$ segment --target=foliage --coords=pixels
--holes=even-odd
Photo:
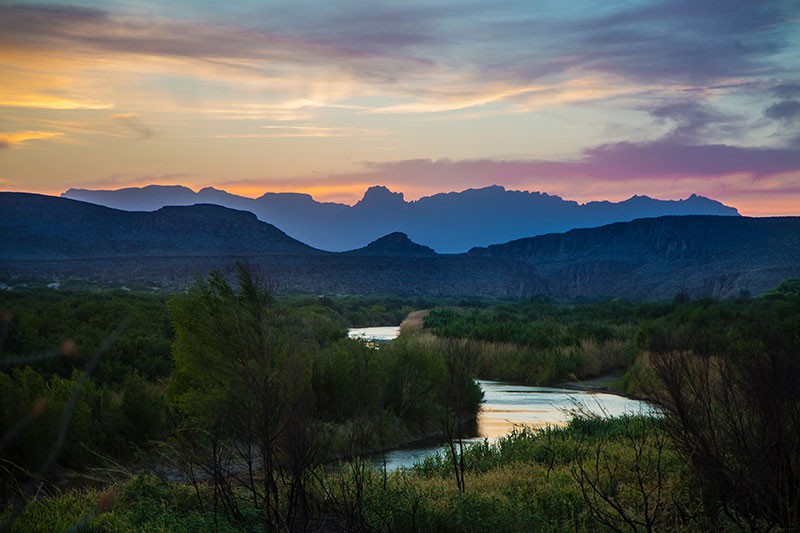
[[[800,369],[800,297],[795,284],[785,284],[763,298],[735,307],[727,303],[710,303],[701,309],[684,310],[680,329],[667,336],[665,331],[672,322],[652,324],[647,339],[653,351],[648,361],[652,376],[649,393],[664,409],[672,437],[701,481],[705,511],[711,515],[724,514],[750,530],[779,527],[792,530],[800,527]]]
[[[440,300],[418,297],[414,298],[393,296],[345,296],[333,297],[329,296],[315,297],[302,297],[296,296],[286,300],[294,307],[298,307],[316,305],[335,315],[341,317],[343,321],[351,327],[362,327],[395,325],[400,323],[408,314],[416,309],[423,309],[432,307],[438,304]]]
[[[79,469],[96,464],[103,457],[116,460],[128,459],[151,440],[165,437],[176,420],[166,399],[164,381],[172,375],[173,360],[171,352],[174,334],[167,307],[169,295],[121,290],[18,288],[0,293],[0,425],[4,429],[2,446],[4,494],[14,490],[19,477],[37,471],[54,440],[66,401],[78,383],[78,374],[95,354],[100,356],[69,415],[68,429],[58,464]],[[342,422],[356,416],[365,404],[374,413],[389,401],[379,394],[389,377],[389,365],[379,364],[376,352],[344,339],[347,321],[342,314],[382,323],[388,316],[393,321],[408,309],[410,300],[351,297],[278,296],[274,300],[285,328],[285,340],[309,338],[308,343],[327,346],[315,363],[314,380],[315,397],[322,419]],[[392,443],[409,437],[399,428],[405,424],[388,413],[380,422]],[[63,286],[78,287],[72,282]]]
[[[613,479],[603,478],[603,482],[613,482],[614,493],[627,516],[640,519],[646,511],[654,526],[663,529],[691,531],[702,525],[685,514],[694,510],[695,491],[691,474],[683,465],[676,450],[669,443],[659,420],[639,417],[608,419],[577,417],[568,427],[537,430],[520,428],[495,443],[486,442],[470,446],[465,452],[467,484],[463,492],[447,481],[452,475],[452,460],[449,454],[431,458],[409,471],[400,471],[390,478],[386,488],[375,478],[368,488],[367,506],[370,526],[379,531],[558,531],[594,530],[598,526],[596,511],[607,513],[613,518],[612,526],[627,529],[624,520],[608,502],[589,498],[591,490],[582,480],[581,471],[588,475],[599,453],[602,466],[607,459],[616,474]],[[662,490],[661,504],[644,511],[642,504],[645,495],[654,501],[650,490]]]
[[[193,532],[200,531],[233,532],[242,530],[242,524],[233,524],[222,516],[215,517],[210,511],[205,510],[190,487],[177,483],[163,484],[154,476],[139,475],[120,486],[111,486],[101,490],[92,489],[67,491],[54,497],[35,501],[26,507],[12,528],[12,532],[93,531],[131,533],[140,531],[167,532]],[[257,524],[252,509],[249,514],[249,529],[257,531]],[[207,497],[208,488],[203,487],[203,496]]]
[[[692,478],[673,447],[665,445],[659,462],[650,461],[656,457],[637,454],[631,441],[649,445],[663,441],[663,424],[649,418],[629,417],[609,420],[578,418],[567,427],[533,430],[521,428],[495,444],[483,443],[465,449],[467,484],[462,493],[450,480],[453,469],[448,455],[429,460],[414,469],[397,471],[386,478],[378,471],[356,467],[327,471],[311,488],[312,495],[319,503],[320,514],[314,528],[333,530],[414,531],[568,531],[596,529],[597,524],[581,488],[580,467],[591,466],[598,448],[619,470],[614,485],[618,499],[633,513],[640,513],[641,490],[636,467],[659,473],[647,481],[649,487],[661,486],[664,503],[651,514],[662,529],[691,531],[704,526],[710,529],[726,529],[727,521],[707,522],[693,520],[685,511],[693,511],[697,493]],[[241,499],[242,518],[236,522],[212,512],[213,488],[201,482],[196,493],[188,485],[159,483],[154,477],[138,476],[123,485],[101,491],[72,491],[29,505],[16,525],[18,531],[37,531],[43,523],[89,531],[208,531],[263,530],[257,509],[245,499]],[[600,509],[612,513],[613,508],[601,502]]]
[[[561,306],[539,299],[479,307],[433,309],[425,319],[425,327],[440,337],[450,339],[466,339],[477,354],[477,375],[482,378],[544,384],[596,377],[612,371],[624,369],[632,365],[636,352],[633,340],[639,324],[639,316],[663,312],[663,305],[649,304],[633,304],[617,300]]]
[[[20,358],[33,359],[37,372],[47,377],[57,375],[67,378],[76,370],[82,368],[86,359],[96,352],[113,333],[117,332],[114,342],[107,349],[92,376],[97,385],[121,386],[128,375],[135,372],[149,380],[165,378],[170,374],[172,366],[170,354],[172,334],[166,311],[166,296],[117,290],[105,292],[64,292],[40,289],[5,291],[0,294],[0,309],[11,315],[8,335],[2,347],[2,358],[9,363]]]
[[[386,446],[386,439],[399,434],[409,435],[429,433],[445,409],[447,395],[440,394],[449,380],[444,355],[415,341],[399,341],[379,350],[371,350],[359,342],[347,339],[335,320],[313,308],[290,309],[276,302],[266,284],[250,269],[240,266],[238,283],[235,287],[219,274],[212,273],[207,280],[198,280],[185,295],[175,295],[169,305],[176,337],[173,349],[175,368],[170,384],[170,396],[184,418],[182,434],[189,438],[176,444],[178,463],[189,465],[188,476],[197,469],[210,478],[214,493],[213,507],[237,522],[242,520],[243,495],[259,510],[265,530],[306,528],[319,513],[309,489],[323,460],[342,453],[362,454]],[[446,388],[454,394],[477,387],[469,376]],[[464,415],[474,417],[479,405],[474,400],[462,409]],[[353,435],[359,434],[357,449],[353,449]]]
[[[432,311],[425,322],[430,332],[402,338],[377,350],[345,338],[345,324],[382,323],[410,303],[300,296],[278,297],[245,272],[236,285],[213,274],[170,300],[168,324],[164,297],[126,293],[73,295],[50,292],[4,295],[0,306],[14,313],[0,376],[0,421],[4,430],[1,468],[4,494],[13,494],[47,454],[62,416],[70,415],[59,463],[79,469],[91,464],[96,452],[124,458],[151,439],[164,439],[169,458],[184,467],[186,483],[168,484],[144,475],[105,489],[57,490],[23,508],[15,530],[210,531],[293,529],[402,531],[663,530],[797,529],[800,510],[800,441],[800,290],[793,280],[758,298],[692,301],[683,295],[671,302],[638,304],[614,300],[557,306],[540,299],[522,302],[468,302]],[[566,428],[518,429],[495,443],[484,442],[459,450],[461,414],[473,415],[481,398],[471,375],[541,383],[599,375],[611,369],[626,370],[627,386],[656,400],[665,411],[662,418],[625,417],[607,420],[578,416]],[[450,433],[450,453],[427,460],[415,468],[387,475],[369,468],[357,456],[434,432]],[[85,358],[115,332],[121,317],[128,317],[129,328],[148,327],[130,337],[129,352],[109,350],[112,362],[97,368],[96,379],[82,382]],[[339,468],[322,468],[321,463],[336,457],[356,457]],[[171,360],[163,368],[163,345],[175,336]],[[44,352],[47,357],[22,364],[19,357]],[[163,377],[171,372],[172,362],[168,405]],[[71,410],[64,405],[79,390]],[[136,344],[139,333],[152,340]],[[2,522],[16,510],[7,507]]]

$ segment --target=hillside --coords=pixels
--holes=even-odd
[[[652,298],[668,298],[680,292],[696,295],[719,297],[736,295],[743,291],[755,294],[768,290],[787,278],[800,276],[800,217],[756,218],[699,216],[665,217],[613,224],[598,228],[573,230],[566,233],[541,236],[470,250],[469,256],[500,259],[515,259],[536,267],[543,280],[546,294],[565,297],[607,295]]]
[[[153,212],[127,212],[62,198],[22,193],[0,193],[0,231],[4,236],[0,252],[0,260],[31,260],[78,259],[109,257],[159,257],[273,254],[290,255],[310,255],[323,253],[289,237],[276,227],[258,220],[252,213],[225,208],[215,205],[198,205],[190,207],[165,207]]]
[[[397,256],[414,257],[418,256],[427,257],[435,256],[436,252],[429,247],[417,244],[410,240],[406,234],[399,232],[394,232],[378,239],[370,243],[365,247],[344,253],[350,255],[373,256],[382,256],[386,257]]]
[[[215,268],[229,274],[237,261],[245,261],[262,270],[278,289],[316,293],[363,294],[407,294],[498,297],[528,297],[541,294],[559,300],[581,297],[619,296],[640,299],[665,299],[684,291],[691,296],[725,297],[765,292],[787,278],[800,277],[800,217],[759,219],[721,216],[660,217],[528,238],[471,250],[468,254],[440,255],[400,233],[391,233],[362,248],[343,253],[324,252],[301,243],[249,213],[212,205],[163,208],[153,212],[128,212],[62,198],[19,193],[0,193],[0,229],[5,237],[0,246],[0,280],[12,286],[14,280],[76,278],[122,284],[135,279],[180,289],[193,279]]]
[[[494,260],[464,256],[444,257],[399,235],[389,235],[364,249],[345,254],[322,252],[297,241],[271,225],[257,220],[253,214],[212,205],[163,208],[153,212],[128,212],[62,198],[20,193],[0,193],[0,230],[5,236],[0,245],[0,281],[13,286],[15,280],[76,278],[105,283],[147,282],[173,288],[183,288],[196,277],[215,269],[232,275],[236,261],[243,261],[262,271],[277,289],[318,293],[330,293],[513,296],[539,292],[535,270],[518,261]]]
[[[667,215],[738,215],[736,209],[694,194],[685,200],[667,201],[637,195],[621,202],[591,202],[582,204],[539,192],[514,191],[498,186],[432,195],[415,201],[406,201],[404,195],[382,186],[370,187],[356,205],[317,202],[310,195],[293,193],[268,193],[254,200],[209,187],[196,192],[182,186],[148,186],[110,191],[70,189],[61,196],[125,210],[154,210],[167,205],[190,205],[198,203],[211,203],[253,212],[262,220],[275,225],[294,238],[317,248],[332,251],[342,251],[360,248],[389,233],[403,232],[412,240],[442,253],[462,253],[476,246],[484,246],[530,236],[599,226],[614,222]]]

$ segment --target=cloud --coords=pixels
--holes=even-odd
[[[537,180],[589,178],[607,181],[622,181],[638,179],[697,176],[708,179],[732,175],[747,175],[756,179],[786,172],[800,172],[800,154],[797,150],[776,148],[752,148],[723,145],[690,145],[666,139],[644,143],[625,142],[602,145],[585,150],[580,158],[570,161],[548,160],[503,160],[487,159],[458,161],[421,159],[365,164],[366,170],[358,175],[378,179],[394,179],[398,181],[419,184],[442,180],[447,183],[468,182],[523,184]]]
[[[767,117],[787,124],[795,122],[800,116],[800,101],[796,100],[786,100],[772,105],[765,109],[764,113]]]
[[[583,45],[575,61],[596,69],[616,73],[632,79],[672,83],[708,84],[727,79],[740,79],[752,76],[762,76],[769,71],[782,72],[784,67],[769,64],[766,59],[788,46],[785,34],[793,30],[785,18],[793,9],[791,2],[751,2],[747,0],[710,0],[702,2],[691,0],[663,0],[643,4],[637,7],[613,13],[607,16],[578,23],[576,28],[582,32],[578,41]]]
[[[152,184],[169,185],[194,185],[197,179],[197,175],[190,173],[174,173],[155,175],[156,174],[140,175],[118,173],[99,178],[69,183],[71,188],[104,189],[116,189],[130,187],[141,187]]]
[[[262,20],[271,20],[270,28],[277,29],[299,38],[309,38],[318,43],[360,53],[365,52],[376,55],[394,55],[409,49],[419,49],[424,46],[441,46],[446,44],[447,37],[439,31],[442,19],[453,19],[453,7],[444,4],[404,2],[400,3],[370,3],[368,10],[356,3],[339,2],[335,3],[321,2],[315,8],[315,16],[309,19],[306,6],[280,12],[276,16],[275,9],[264,10]],[[462,14],[474,10],[466,2],[461,2]]]
[[[718,131],[711,131],[726,128],[730,134],[732,129],[739,129],[742,119],[741,117],[720,112],[708,105],[695,100],[685,100],[658,105],[647,110],[650,115],[661,121],[668,121],[674,123],[674,129],[668,134],[671,139],[683,142],[693,142],[713,136]]]
[[[331,138],[350,137],[371,138],[383,136],[387,135],[389,131],[383,130],[349,127],[339,127],[308,124],[300,125],[279,125],[261,126],[268,132],[259,136],[266,138]]]
[[[786,83],[781,83],[772,87],[771,91],[777,98],[785,99],[800,98],[800,82],[784,82]]]
[[[671,198],[684,198],[693,193],[704,194],[719,199],[746,199],[741,206],[749,214],[778,214],[765,206],[764,199],[786,195],[800,205],[800,151],[791,149],[738,147],[727,145],[691,145],[670,138],[644,143],[616,143],[597,146],[586,150],[574,160],[476,159],[472,160],[418,159],[365,163],[360,171],[327,176],[324,182],[339,184],[339,190],[331,198],[351,202],[358,199],[367,185],[384,184],[406,193],[409,199],[439,192],[500,184],[507,187],[546,192],[581,201],[601,199],[626,199],[634,193]],[[319,178],[298,177],[280,182],[281,190],[313,190],[321,188]],[[276,182],[268,179],[260,182],[261,190],[269,190]],[[254,190],[259,182],[250,182],[249,187]],[[794,211],[783,209],[782,213],[790,214]]]
[[[792,149],[740,147],[721,144],[707,145],[689,145],[667,139],[646,143],[616,143],[591,148],[584,153],[584,159],[577,163],[566,163],[564,169],[579,170],[587,174],[609,179],[626,179],[651,176],[702,176],[710,178],[732,174],[747,174],[756,178],[786,172],[800,172],[800,152]]]
[[[113,104],[101,103],[96,103],[66,98],[56,97],[40,94],[30,93],[25,95],[20,95],[16,97],[0,96],[0,106],[8,107],[29,108],[57,110],[77,110],[81,109],[96,110],[109,109],[113,107]]]
[[[703,180],[742,188],[747,181],[763,186],[778,174],[790,176],[772,188],[783,191],[798,174],[795,153],[776,145],[794,138],[800,87],[796,72],[798,43],[796,0],[652,0],[600,3],[584,0],[540,2],[513,0],[491,3],[468,0],[382,2],[309,0],[300,4],[288,2],[215,4],[180,1],[149,12],[145,1],[92,3],[124,7],[101,10],[59,5],[0,5],[0,61],[5,75],[0,86],[0,106],[20,108],[4,119],[8,130],[60,132],[91,150],[101,135],[132,139],[164,138],[160,160],[142,155],[143,173],[183,169],[210,173],[209,179],[281,175],[293,189],[291,176],[325,191],[381,182],[407,184],[423,191],[493,184],[591,192],[628,189],[696,185]],[[83,176],[114,174],[117,162],[147,153],[147,145],[118,142],[111,157],[87,161]],[[30,157],[13,170],[24,179],[62,180],[63,167]],[[390,151],[400,160],[354,166],[353,161],[379,158]],[[335,137],[318,153],[301,141]],[[237,150],[214,150],[214,138],[267,140],[215,143]],[[320,168],[325,179],[315,184],[309,175]],[[37,140],[1,140],[7,147]],[[350,142],[349,138],[370,138],[370,143]],[[273,138],[297,138],[284,144]]]
[[[116,114],[112,116],[112,120],[123,127],[134,139],[145,140],[151,138],[154,134],[153,130],[141,122],[137,114],[131,113],[124,113],[122,114]]]
[[[31,141],[48,140],[64,136],[63,132],[31,130],[26,131],[4,132],[0,132],[0,148],[8,148],[17,145],[24,144]]]
[[[315,65],[378,80],[391,81],[410,69],[427,65],[427,61],[394,53],[379,62],[370,61],[374,54],[363,48],[344,48],[333,42],[319,42],[307,35],[290,37],[276,31],[206,22],[135,16],[121,16],[98,10],[78,8],[16,5],[0,7],[0,44],[11,48],[69,50],[79,56],[89,54],[119,54],[171,60],[178,58],[192,61],[207,69],[227,70],[263,79],[279,79],[287,68]],[[392,57],[397,57],[399,61],[387,61]]]
[[[306,192],[320,200],[356,203],[370,185],[383,184],[411,199],[447,191],[455,191],[498,184],[514,189],[544,192],[583,202],[602,199],[623,200],[635,193],[661,198],[685,198],[694,193],[711,197],[737,207],[743,214],[753,216],[798,215],[797,207],[800,203],[800,151],[787,149],[747,148],[724,145],[690,145],[664,139],[648,143],[617,143],[593,147],[574,160],[534,160],[474,159],[470,160],[416,159],[363,163],[361,169],[346,173],[273,178],[232,180],[214,184],[232,192],[256,198],[265,192]]]
[[[52,54],[61,54],[87,67],[98,53],[113,66],[116,61],[145,60],[136,66],[230,81],[248,79],[281,88],[290,83],[312,93],[320,83],[329,102],[367,94],[401,99],[375,107],[403,113],[458,110],[491,102],[541,98],[543,91],[574,92],[568,83],[576,79],[603,79],[605,87],[594,88],[595,97],[614,98],[633,82],[646,92],[659,83],[670,87],[720,84],[779,74],[786,68],[772,58],[791,45],[786,36],[791,27],[789,2],[659,0],[629,9],[615,6],[581,12],[563,4],[541,5],[514,1],[490,6],[479,2],[372,4],[367,9],[359,2],[261,8],[221,22],[158,17],[63,6],[0,6],[0,45],[15,50],[47,50]],[[51,105],[108,105],[101,99],[64,99]]]

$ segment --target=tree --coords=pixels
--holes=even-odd
[[[477,360],[477,352],[472,344],[462,341],[451,341],[444,344],[444,358],[447,374],[447,380],[442,392],[442,427],[452,462],[455,480],[459,491],[463,493],[466,487],[465,482],[465,475],[466,469],[464,453],[465,424],[470,416],[477,412],[482,396],[482,392],[475,382],[474,377]]]
[[[654,354],[651,360],[658,385],[649,393],[662,407],[672,437],[694,469],[702,486],[704,507],[711,519],[722,513],[745,528],[756,530],[777,526],[792,531],[800,526],[800,377],[800,300],[796,298],[767,305],[761,302],[729,327],[729,341],[712,355],[686,350],[666,351]]]
[[[310,513],[306,487],[309,475],[321,459],[317,442],[323,432],[314,422],[311,383],[314,360],[314,343],[294,333],[274,307],[272,293],[264,279],[245,266],[238,265],[238,286],[236,291],[220,273],[212,273],[207,280],[198,280],[185,295],[175,297],[169,304],[176,337],[173,349],[175,368],[170,387],[171,396],[185,419],[186,428],[194,428],[206,445],[205,465],[201,467],[214,485],[214,511],[220,507],[232,518],[241,520],[234,485],[246,487],[253,505],[261,509],[264,525],[268,530],[293,529],[309,519]]]

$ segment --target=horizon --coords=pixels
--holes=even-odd
[[[385,184],[374,184],[369,186],[352,203],[340,201],[322,200],[309,193],[298,191],[264,191],[255,195],[239,194],[234,195],[247,199],[256,200],[268,194],[307,194],[318,203],[336,203],[352,207],[363,199],[370,189],[383,188],[394,194],[400,194],[406,203],[416,202],[422,199],[437,195],[458,194],[469,191],[488,189],[498,187],[508,192],[512,192],[557,197],[566,202],[574,202],[581,206],[594,202],[603,202],[620,203],[636,198],[647,198],[660,201],[672,201],[677,202],[690,200],[692,196],[719,202],[718,200],[694,193],[690,193],[684,198],[658,198],[647,195],[635,194],[621,200],[596,199],[583,202],[544,191],[535,191],[520,189],[514,189],[498,184],[493,184],[477,187],[471,187],[459,190],[440,191],[409,198],[404,191],[397,190]],[[126,190],[143,190],[151,187],[155,188],[180,187],[190,190],[193,194],[198,194],[204,190],[209,189],[230,194],[234,194],[227,190],[212,186],[193,187],[181,184],[162,184],[153,183],[141,186],[122,187],[115,189],[92,189],[71,187],[57,194],[46,194],[50,196],[67,197],[66,194],[71,191],[82,191],[111,193]],[[723,204],[724,205],[738,210],[737,206],[733,205]],[[30,191],[7,191],[11,192],[32,192]]]
[[[674,201],[696,194],[732,206],[745,216],[800,216],[800,14],[791,1],[748,2],[668,0],[599,4],[585,0],[505,3],[501,5],[411,2],[400,5],[358,1],[298,6],[290,2],[175,2],[165,6],[151,0],[48,1],[0,6],[0,70],[6,83],[0,89],[0,189],[58,196],[70,188],[113,190],[154,184],[183,185],[195,191],[209,186],[252,199],[268,192],[309,193],[316,201],[355,204],[369,186],[380,183],[412,200],[442,192],[484,188],[496,184],[510,190],[540,192],[583,204],[594,201],[620,202],[638,195]]]

